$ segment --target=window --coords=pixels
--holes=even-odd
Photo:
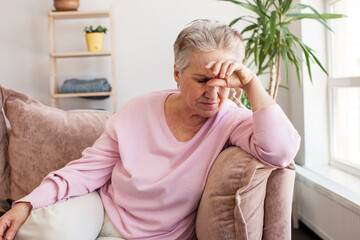
[[[358,13],[360,10],[360,0],[327,0],[328,9],[330,13],[341,13],[347,15],[347,18],[331,20],[329,23],[334,32],[329,34],[329,39],[330,75],[328,83],[330,101],[330,115],[331,157],[330,164],[334,166],[360,176],[360,31],[358,31],[360,22],[360,16]]]

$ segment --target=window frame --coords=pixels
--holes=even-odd
[[[344,88],[356,87],[360,87],[360,76],[356,77],[334,77],[332,65],[334,65],[332,61],[333,57],[331,49],[332,39],[330,31],[327,31],[326,42],[327,47],[328,65],[329,72],[327,88],[328,96],[328,104],[329,112],[328,110],[329,118],[329,140],[330,150],[329,154],[330,158],[329,161],[329,165],[357,176],[360,177],[360,165],[354,164],[350,162],[345,159],[336,158],[334,152],[335,148],[334,133],[335,125],[333,115],[334,117],[335,109],[334,90],[339,87]],[[342,0],[324,0],[326,13],[330,13],[330,5]]]

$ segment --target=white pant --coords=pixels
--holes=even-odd
[[[123,239],[120,234],[113,225],[106,213],[104,215],[104,208],[100,197],[97,192],[94,192],[83,196],[72,198],[66,201],[57,203],[47,207],[34,210],[19,230],[14,240],[94,240],[92,239],[102,240]]]

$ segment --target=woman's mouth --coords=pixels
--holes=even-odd
[[[201,102],[202,105],[206,108],[213,108],[217,107],[218,103],[216,102]]]

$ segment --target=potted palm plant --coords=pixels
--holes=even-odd
[[[241,34],[248,34],[249,36],[244,39],[246,43],[246,50],[245,61],[251,66],[255,65],[257,74],[260,75],[269,72],[270,76],[268,91],[270,95],[275,101],[281,81],[280,67],[282,62],[284,63],[286,75],[286,81],[288,82],[289,65],[294,65],[296,70],[299,86],[301,86],[301,63],[303,62],[302,53],[306,64],[310,80],[312,81],[310,62],[313,61],[327,74],[326,70],[316,56],[313,49],[304,43],[290,31],[288,27],[290,23],[304,19],[311,19],[316,21],[323,25],[326,29],[332,31],[325,20],[330,19],[345,17],[341,14],[321,14],[309,5],[303,4],[294,4],[292,0],[220,0],[234,3],[253,12],[256,16],[242,16],[233,20],[229,25],[232,26],[239,21],[245,21],[249,24],[242,30]],[[246,96],[242,96],[245,105],[249,106]],[[312,13],[298,13],[304,9],[308,9]]]
[[[94,29],[93,26],[88,26],[84,28],[85,35],[88,49],[90,52],[94,52],[101,51],[102,49],[103,42],[104,36],[106,33],[108,29],[107,28],[100,25]]]

